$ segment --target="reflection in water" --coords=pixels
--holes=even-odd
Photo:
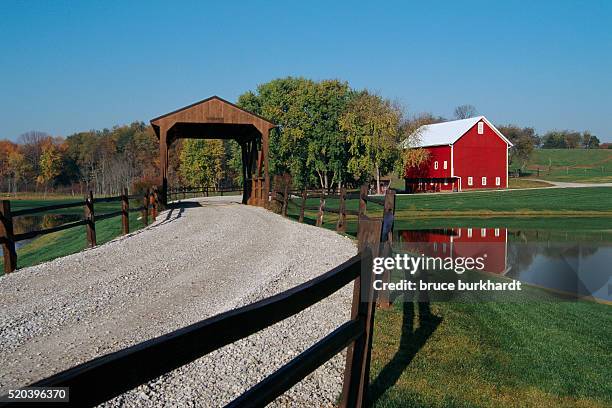
[[[14,233],[17,234],[54,227],[66,223],[79,220],[81,218],[76,214],[44,214],[40,215],[33,215],[14,217],[13,220],[13,225]],[[17,249],[32,241],[33,240],[26,240],[15,243]],[[3,253],[2,248],[0,245],[0,257]]]
[[[590,296],[610,301],[612,297],[608,288],[611,283],[612,243],[601,241],[583,243],[557,242],[537,240],[529,242],[522,233],[504,228],[444,228],[397,231],[397,242],[402,251],[434,257],[449,257],[480,258],[484,259],[484,272],[501,275],[533,285],[576,296]],[[520,240],[508,241],[508,236],[522,236]]]

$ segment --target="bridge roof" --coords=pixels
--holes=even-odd
[[[157,117],[150,121],[159,139],[160,135],[160,128],[164,128],[174,134],[174,138],[237,138],[249,128],[255,128],[261,133],[277,126],[274,123],[263,117],[243,109],[236,105],[215,95],[211,97]],[[209,125],[205,127],[201,125]]]

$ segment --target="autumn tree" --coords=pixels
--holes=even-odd
[[[46,195],[48,186],[53,183],[54,179],[61,173],[61,157],[55,144],[50,142],[44,144],[39,162],[40,171],[37,180],[38,183],[45,186],[45,197]]]
[[[364,90],[356,94],[349,103],[346,112],[340,117],[340,129],[346,132],[349,151],[348,169],[356,179],[366,181],[373,175],[375,176],[378,194],[381,192],[380,183],[381,174],[387,174],[395,167],[395,163],[399,158],[399,145],[401,136],[400,129],[402,114],[401,109],[390,101],[368,91]]]

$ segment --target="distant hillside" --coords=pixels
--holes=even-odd
[[[612,149],[535,149],[526,169],[527,172],[531,173],[531,177],[535,177],[546,180],[559,181],[598,182],[612,182]],[[515,169],[516,165],[510,167],[511,171]]]

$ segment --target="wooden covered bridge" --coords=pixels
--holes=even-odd
[[[179,139],[193,138],[198,139],[235,139],[241,147],[242,155],[242,173],[244,182],[243,191],[243,203],[262,206],[268,201],[270,186],[269,167],[268,160],[270,131],[277,126],[268,120],[256,114],[247,111],[217,96],[213,96],[201,101],[155,118],[151,120],[151,124],[159,140],[160,155],[161,189],[160,199],[163,204],[167,204],[167,197],[168,185],[167,179],[168,171],[168,155],[169,149],[173,142]]]

